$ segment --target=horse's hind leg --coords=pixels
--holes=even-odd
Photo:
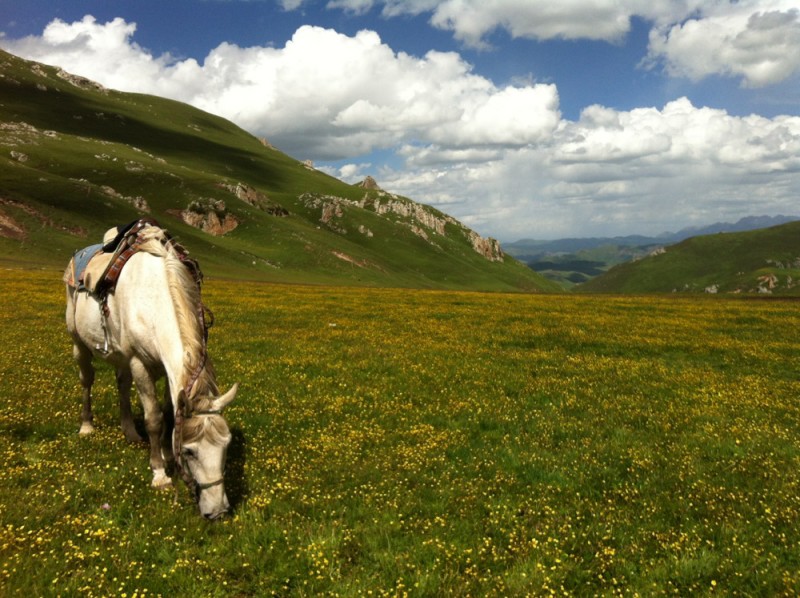
[[[130,397],[131,393],[132,375],[130,369],[126,367],[121,367],[117,370],[116,377],[117,385],[119,396],[119,401],[121,428],[127,441],[133,443],[145,442],[136,429],[132,414]]]
[[[73,345],[73,356],[79,367],[81,384],[83,388],[81,418],[81,425],[79,434],[84,435],[92,433],[94,430],[93,422],[91,390],[95,376],[95,371],[92,362],[92,356],[90,350],[83,344],[76,342]]]

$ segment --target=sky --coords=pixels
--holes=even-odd
[[[18,56],[61,67],[112,88],[173,98],[224,117],[300,160],[313,160],[317,168],[351,183],[372,175],[384,189],[441,209],[482,234],[504,241],[659,233],[754,215],[800,214],[800,0],[100,0],[0,0],[0,47]]]

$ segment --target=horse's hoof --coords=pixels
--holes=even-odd
[[[172,486],[172,480],[162,471],[155,474],[151,484],[153,488],[160,489],[164,489],[168,488]]]
[[[95,430],[94,426],[89,422],[83,422],[81,425],[79,432],[79,435],[88,435],[94,432]]]
[[[131,444],[143,444],[147,442],[145,438],[144,438],[136,432],[130,433],[126,431],[124,435],[127,442]]]

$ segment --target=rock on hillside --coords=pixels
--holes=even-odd
[[[381,190],[375,183],[376,193],[366,193],[361,200],[352,200],[336,196],[307,193],[300,196],[300,201],[307,207],[320,210],[319,222],[341,234],[346,234],[348,230],[339,222],[344,216],[348,207],[368,210],[380,216],[392,219],[406,226],[416,235],[435,247],[439,247],[435,240],[437,235],[445,236],[447,226],[455,228],[468,240],[474,251],[489,261],[503,262],[504,254],[497,239],[484,238],[459,222],[454,218],[426,206]],[[359,232],[373,237],[371,230],[360,227]]]

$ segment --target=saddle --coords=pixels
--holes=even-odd
[[[106,232],[102,243],[91,245],[75,253],[64,274],[64,282],[79,291],[84,291],[102,298],[112,291],[126,262],[138,251],[138,233],[147,226],[160,226],[153,218],[143,218],[131,222],[123,226],[115,227]]]

